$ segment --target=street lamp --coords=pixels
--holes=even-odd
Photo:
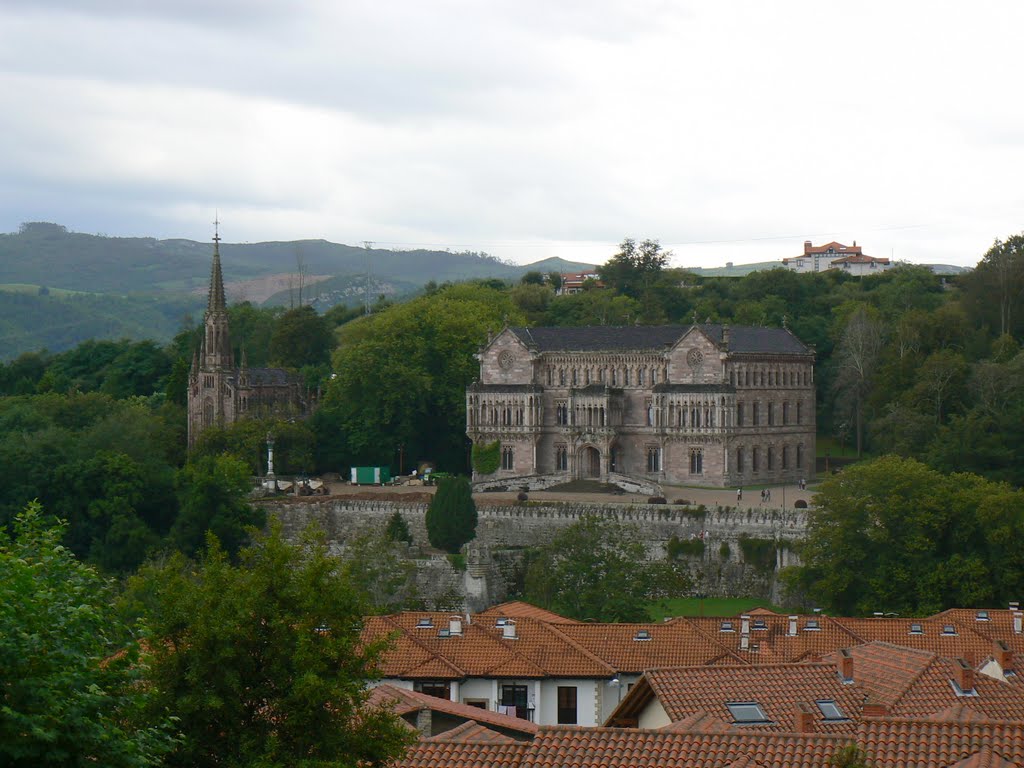
[[[267,452],[267,477],[273,477],[274,475],[273,455],[274,441],[274,437],[269,431],[266,436]]]

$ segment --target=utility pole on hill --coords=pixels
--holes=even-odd
[[[371,259],[370,252],[376,242],[367,240],[363,242],[364,249],[367,251],[366,258],[366,267],[364,294],[364,314],[369,315],[371,311],[370,293]]]

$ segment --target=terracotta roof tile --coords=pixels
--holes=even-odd
[[[558,614],[522,601],[510,601],[493,606],[482,612],[477,616],[521,618],[519,617],[531,618],[552,623],[567,624],[579,624],[577,620],[562,616]]]
[[[750,616],[747,624],[749,628],[747,649],[743,648],[743,619],[739,617],[719,618],[705,617],[685,619],[708,637],[738,655],[745,662],[753,664],[771,664],[801,660],[816,661],[840,649],[862,641],[834,620],[827,617],[817,616],[796,616],[796,634],[790,634],[791,622],[788,616],[776,614],[764,614],[758,615],[744,614]]]
[[[801,703],[810,704],[815,716],[814,729],[818,732],[845,733],[853,731],[860,711],[861,695],[853,686],[842,683],[833,664],[783,664],[759,666],[701,667],[668,668],[648,670],[644,676],[671,721],[678,721],[699,713],[706,713],[742,728],[785,732],[794,730],[795,706]],[[758,704],[768,720],[763,723],[737,723],[727,703],[752,702]],[[814,703],[833,700],[846,720],[827,720]]]
[[[952,768],[1016,768],[1017,764],[1010,761],[1000,755],[987,747],[983,747],[979,752],[956,763]]]
[[[455,742],[433,741],[424,740],[415,745],[403,760],[396,764],[402,768],[518,768],[531,746],[527,744],[468,744]]]
[[[526,720],[456,702],[387,684],[380,684],[373,689],[368,700],[369,706],[387,706],[398,715],[404,715],[424,708],[471,720],[482,724],[517,732],[527,736],[534,734],[539,730],[537,725]]]
[[[469,744],[511,744],[520,743],[518,740],[487,728],[472,720],[468,720],[452,729],[426,739],[430,741]]]
[[[878,641],[927,651],[951,658],[965,658],[973,667],[992,654],[993,641],[979,633],[973,628],[960,625],[948,620],[891,618],[833,618],[832,621],[840,625],[863,643]],[[956,634],[945,632],[951,625]]]
[[[735,664],[743,661],[713,639],[700,632],[688,622],[679,619],[661,623],[633,624],[586,624],[564,625],[558,628],[563,634],[607,663],[615,672],[638,673],[650,667],[703,665],[724,658],[726,663]]]

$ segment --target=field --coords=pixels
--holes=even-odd
[[[758,607],[767,608],[774,611],[781,612],[780,608],[772,605],[766,601],[752,598],[677,598],[672,600],[660,601],[649,605],[649,611],[653,620],[660,621],[667,617],[682,616],[734,616]]]

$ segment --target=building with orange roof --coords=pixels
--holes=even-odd
[[[857,276],[879,273],[888,269],[892,266],[888,258],[874,257],[864,254],[861,246],[857,246],[856,240],[851,247],[834,241],[816,247],[810,240],[804,242],[804,252],[800,256],[782,259],[783,267],[801,273],[825,271],[831,269],[839,269]]]

